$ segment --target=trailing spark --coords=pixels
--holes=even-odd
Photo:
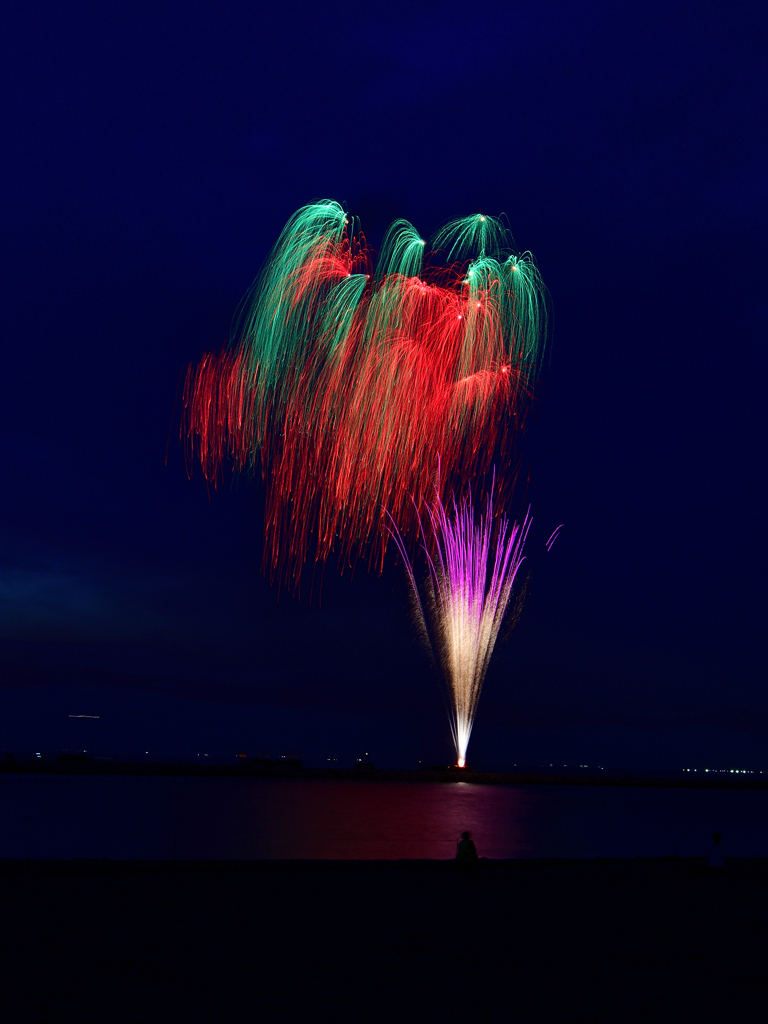
[[[386,508],[411,546],[418,535],[418,509],[434,493],[440,459],[439,500],[489,472],[492,462],[514,468],[514,443],[523,426],[539,367],[547,326],[547,294],[530,253],[516,253],[510,232],[501,221],[480,215],[451,222],[428,245],[407,221],[398,220],[389,228],[376,261],[362,233],[352,234],[346,213],[336,202],[324,201],[301,208],[288,222],[261,275],[244,301],[232,341],[220,354],[208,354],[186,374],[183,427],[190,458],[199,458],[206,478],[215,482],[225,462],[240,471],[261,471],[266,489],[264,565],[271,575],[297,580],[311,551],[322,562],[333,553],[349,564],[363,555],[381,568],[390,535],[382,509]],[[510,496],[516,472],[508,467],[497,486],[501,501]]]

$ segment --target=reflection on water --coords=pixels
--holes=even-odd
[[[423,784],[333,781],[166,778],[107,776],[7,776],[0,778],[0,805],[3,827],[0,836],[0,858],[225,859],[451,859],[460,831],[471,830],[481,856],[495,858],[704,855],[713,830],[723,833],[726,856],[768,856],[768,793],[568,786],[488,786],[465,783]]]

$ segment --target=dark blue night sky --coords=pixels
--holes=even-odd
[[[290,213],[315,198],[335,198],[357,216],[374,247],[391,219],[406,217],[426,236],[457,215],[506,212],[519,248],[533,251],[552,296],[555,335],[523,446],[535,523],[528,549],[531,593],[517,630],[492,663],[469,752],[478,766],[584,761],[626,766],[768,766],[766,630],[766,379],[768,187],[768,9],[762,4],[631,2],[335,5],[25,3],[8,16],[2,40],[3,212],[2,501],[0,505],[0,749],[173,754],[298,751],[309,762],[368,753],[377,764],[407,765],[451,756],[442,700],[411,622],[406,581],[393,558],[382,576],[325,574],[322,605],[277,594],[260,575],[262,490],[258,482],[228,480],[210,495],[199,472],[189,481],[179,439],[178,381],[186,365],[227,339],[233,314]],[[558,523],[566,524],[550,554],[543,544]]]

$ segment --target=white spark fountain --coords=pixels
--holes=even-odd
[[[515,579],[523,560],[523,549],[531,522],[530,514],[526,514],[522,524],[510,524],[506,516],[502,514],[494,525],[491,495],[476,525],[471,498],[453,502],[450,514],[438,499],[428,508],[428,523],[422,525],[423,547],[427,557],[428,571],[423,602],[412,564],[399,531],[394,526],[392,533],[404,560],[414,595],[417,613],[424,636],[445,682],[451,708],[449,718],[459,767],[465,767],[467,748],[481,691],[492,653],[510,600]]]

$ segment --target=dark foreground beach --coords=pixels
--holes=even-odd
[[[444,862],[0,862],[3,916],[2,985],[3,1019],[10,1022],[196,1022],[433,1021],[568,1024],[763,1022],[768,1015],[768,974],[765,963],[768,928],[768,860],[728,860],[723,875],[711,875],[702,860],[522,861],[483,862],[469,875]]]

